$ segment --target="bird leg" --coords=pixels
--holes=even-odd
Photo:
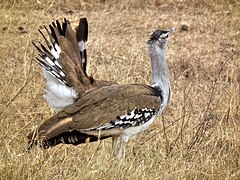
[[[116,157],[116,148],[118,137],[119,136],[112,136],[112,151],[113,157]]]
[[[118,159],[121,159],[125,157],[125,146],[126,142],[122,140],[120,140],[120,146],[118,155]]]

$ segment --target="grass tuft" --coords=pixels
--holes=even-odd
[[[0,59],[1,65],[0,80],[0,179],[127,179],[238,179],[240,175],[240,48],[239,20],[240,14],[240,3],[236,0],[179,0],[155,1],[129,0],[122,2],[106,0],[89,1],[83,0],[64,1],[60,0],[49,1],[43,0],[30,1],[22,0],[2,1],[0,5]],[[53,114],[42,97],[45,82],[40,68],[32,60],[36,54],[31,44],[32,40],[41,38],[37,30],[40,26],[49,24],[52,20],[68,18],[74,28],[82,15],[88,18],[90,27],[88,47],[89,65],[89,73],[98,79],[112,80],[122,83],[150,83],[151,79],[150,64],[146,49],[146,41],[152,31],[158,28],[162,29],[177,28],[170,41],[167,54],[171,77],[172,97],[171,103],[163,115],[157,119],[149,129],[127,144],[127,156],[123,163],[111,158],[111,140],[76,146],[60,145],[48,150],[43,150],[37,147],[29,153],[23,152],[27,144],[26,135],[38,125]]]

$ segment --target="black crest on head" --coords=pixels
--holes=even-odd
[[[170,31],[157,30],[155,31],[151,34],[149,41],[150,40],[158,40],[160,36],[169,32]]]

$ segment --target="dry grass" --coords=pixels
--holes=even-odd
[[[62,0],[53,0],[49,1],[39,0],[32,1],[16,0],[6,1],[0,0],[0,54],[1,68],[0,75],[1,79],[0,98],[0,179],[138,179],[239,179],[240,175],[240,42],[240,3],[236,0],[192,0],[154,0],[128,0],[123,3],[107,0],[90,1],[82,0],[74,0],[70,2]],[[32,40],[40,37],[37,30],[40,25],[47,24],[56,19],[66,17],[76,26],[80,16],[88,17],[90,28],[90,39],[88,44],[89,70],[96,78],[114,80],[120,83],[149,82],[151,77],[149,59],[146,52],[146,41],[150,33],[157,28],[165,29],[176,27],[177,31],[172,37],[167,53],[171,76],[172,96],[171,104],[163,115],[155,121],[154,126],[127,144],[127,157],[122,163],[110,158],[111,141],[107,140],[95,143],[77,146],[59,146],[44,151],[35,147],[31,153],[23,153],[27,143],[26,134],[52,114],[50,110],[42,98],[44,80],[38,65],[31,60],[36,54],[31,44]],[[189,25],[189,31],[180,31],[183,24]]]

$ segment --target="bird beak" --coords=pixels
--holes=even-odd
[[[175,32],[176,29],[175,28],[171,28],[167,33],[161,35],[160,37],[163,38],[167,38],[174,32]]]
[[[176,28],[171,28],[169,31],[169,35],[176,31]]]

